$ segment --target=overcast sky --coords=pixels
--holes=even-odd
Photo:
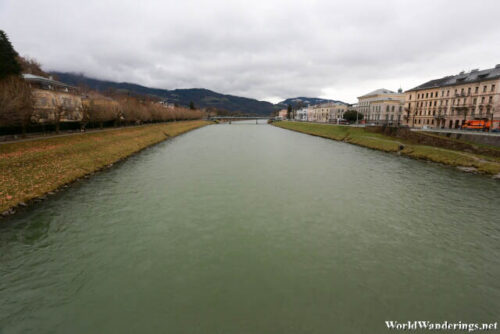
[[[490,68],[500,62],[500,0],[366,1],[295,1],[255,0],[251,1],[151,0],[0,0],[0,29],[5,30],[19,54],[36,58],[46,70],[80,72],[93,78],[132,82],[148,86],[168,89],[201,87],[220,92],[276,102],[287,97],[305,96],[338,99],[353,103],[358,96],[378,88],[408,89],[428,80],[476,68]]]

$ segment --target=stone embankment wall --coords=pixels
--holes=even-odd
[[[406,128],[377,126],[373,127],[365,127],[366,131],[370,132],[381,133],[392,137],[399,138],[418,144],[439,147],[447,149],[455,150],[496,157],[500,157],[500,150],[476,145],[465,141],[478,142],[470,139],[472,137],[482,137],[495,138],[496,140],[497,144],[492,144],[495,140],[492,140],[490,144],[485,142],[480,144],[487,144],[496,146],[500,146],[500,137],[492,136],[483,136],[471,134],[457,134],[461,137],[455,137],[449,136],[445,133],[434,133],[416,132]]]
[[[466,134],[458,133],[451,133],[436,133],[434,134],[449,138],[455,139],[482,144],[500,147],[500,136],[496,136],[484,135],[477,133],[464,133]]]

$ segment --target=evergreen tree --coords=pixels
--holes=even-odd
[[[292,105],[290,104],[288,104],[287,111],[287,118],[289,119],[293,118],[291,117],[292,115],[291,116],[292,112]]]
[[[17,75],[21,74],[21,67],[16,58],[18,55],[14,49],[8,37],[3,30],[0,30],[0,79],[3,79],[8,76],[13,75]]]

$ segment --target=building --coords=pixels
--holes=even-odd
[[[398,125],[402,123],[403,119],[403,111],[405,96],[400,88],[397,93],[387,89],[381,88],[359,97],[358,98],[358,110],[363,116],[365,123],[381,125],[381,124]]]
[[[295,119],[301,121],[308,121],[308,107],[306,107],[304,108],[298,109],[295,113]]]
[[[34,111],[32,121],[40,123],[49,123],[54,122],[58,117],[60,122],[80,122],[83,118],[82,103],[82,99],[77,88],[52,79],[30,74],[23,74],[23,78],[29,83],[32,89],[34,104]]]
[[[476,69],[469,72],[461,72],[457,75],[447,76],[442,78],[429,81],[405,92],[405,120],[408,125],[419,128],[425,127],[434,128],[459,128],[468,120],[500,120],[500,63],[493,68],[484,70]]]
[[[165,100],[157,102],[162,106],[169,109],[173,109],[175,108],[175,104],[167,101],[168,100]]]
[[[343,114],[348,110],[348,105],[343,103],[337,102],[327,102],[329,103],[320,104],[309,107],[307,113],[307,120],[312,122],[329,123],[337,123],[343,118]]]
[[[282,109],[278,111],[277,116],[278,119],[283,119],[281,120],[287,119],[288,110],[286,109]]]

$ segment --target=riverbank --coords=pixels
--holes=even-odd
[[[42,198],[67,184],[87,175],[102,169],[147,147],[194,129],[210,124],[211,122],[199,120],[156,124],[144,126],[76,135],[43,139],[0,145],[0,212],[6,215],[15,212],[13,208],[19,205],[25,206],[27,202],[38,198]]]
[[[500,171],[500,157],[486,154],[476,154],[464,151],[454,150],[426,145],[421,145],[411,140],[407,140],[369,131],[364,128],[360,128],[345,126],[339,126],[324,124],[293,122],[273,122],[272,125],[282,128],[317,136],[353,144],[373,149],[405,155],[412,158],[431,161],[461,168],[463,170],[491,175],[499,175]]]

